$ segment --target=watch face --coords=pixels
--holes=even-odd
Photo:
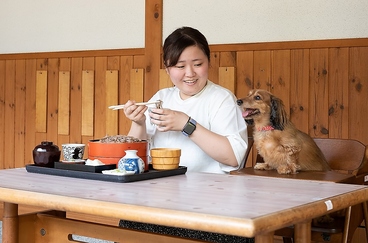
[[[189,135],[191,135],[194,131],[196,128],[197,127],[193,124],[191,123],[188,123],[185,127],[183,131],[184,132]]]
[[[191,135],[194,131],[196,127],[196,126],[190,123],[189,122],[185,128],[184,127],[184,132],[188,134],[189,135]]]
[[[189,120],[183,129],[182,132],[185,136],[189,136],[193,133],[196,128],[196,121],[194,119],[190,118],[189,119]]]

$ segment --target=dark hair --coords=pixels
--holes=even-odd
[[[168,36],[165,40],[163,48],[163,59],[165,67],[171,67],[176,65],[181,54],[187,47],[192,46],[196,46],[202,50],[210,62],[210,51],[208,43],[204,35],[196,29],[189,27],[182,27],[177,29]]]

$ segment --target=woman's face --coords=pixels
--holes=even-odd
[[[174,66],[166,68],[167,73],[169,74],[170,78],[173,83],[180,91],[180,97],[184,100],[198,93],[203,89],[206,84],[208,78],[208,74],[209,62],[207,57],[203,51],[196,46],[190,46],[185,49],[180,56],[177,64]]]

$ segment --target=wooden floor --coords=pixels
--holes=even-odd
[[[77,213],[73,213],[67,212],[67,217],[72,219],[76,219],[88,221],[93,222],[107,224],[105,225],[118,226],[119,224],[119,219],[94,216]],[[354,237],[352,243],[368,243],[366,237],[364,228],[358,228],[354,235]],[[23,205],[19,205],[19,209],[18,207],[19,214],[25,214],[33,212],[41,211],[45,211],[46,209],[38,207],[27,206]],[[3,204],[1,201],[0,206],[0,219],[2,219],[3,215]],[[281,243],[283,242],[281,237],[276,236],[274,242],[277,243]],[[312,243],[316,243],[318,242],[314,242]]]

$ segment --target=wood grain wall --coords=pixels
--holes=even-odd
[[[43,140],[52,141],[59,146],[68,142],[87,144],[89,140],[107,135],[127,134],[130,124],[121,111],[111,111],[107,107],[114,104],[123,104],[129,99],[140,101],[149,99],[152,94],[152,87],[166,87],[172,85],[163,69],[161,59],[151,66],[158,66],[158,79],[147,78],[147,62],[144,49],[118,50],[0,55],[0,168],[9,168],[20,167],[33,162],[32,149]],[[267,89],[282,98],[294,124],[301,130],[306,132],[313,137],[350,138],[357,139],[368,145],[368,132],[365,117],[368,113],[368,39],[348,39],[344,40],[309,41],[244,44],[212,45],[210,76],[211,80],[231,90],[240,98],[246,96],[249,90],[253,88]]]

